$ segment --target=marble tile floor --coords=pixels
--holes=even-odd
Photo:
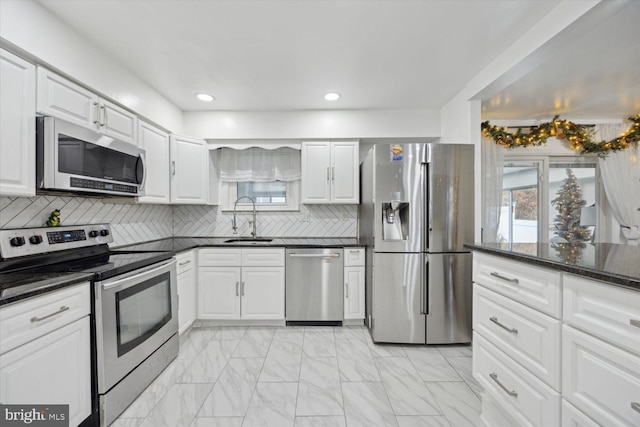
[[[114,423],[111,427],[254,427],[366,427],[385,426],[414,427],[449,426],[453,427],[484,426],[480,418],[480,388],[471,375],[471,346],[435,346],[375,345],[366,327],[220,327],[193,329],[180,339],[180,354]]]

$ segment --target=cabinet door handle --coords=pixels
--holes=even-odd
[[[348,293],[349,288],[348,283],[345,283],[345,289],[346,293],[345,297],[348,298],[349,296],[349,291]]]
[[[518,395],[516,391],[510,390],[506,387],[498,380],[498,374],[494,372],[489,374],[490,378],[498,384],[509,396],[516,397]]]
[[[188,261],[185,261],[181,263],[177,264],[180,266],[186,265],[192,262],[190,260],[186,260]]]
[[[41,317],[35,317],[35,316],[31,318],[31,322],[38,322],[46,319],[61,313],[70,309],[69,308],[68,306],[61,306],[60,309],[55,312],[45,316]]]
[[[334,182],[335,180],[335,168],[333,167],[331,167],[331,181]]]
[[[518,332],[518,330],[514,328],[510,328],[500,323],[496,317],[490,317],[490,319],[488,319],[502,328],[508,331],[508,332],[517,334]]]
[[[331,168],[327,167],[327,181],[330,181],[330,169]]]
[[[239,296],[239,282],[236,282],[236,296]]]
[[[94,124],[99,126],[100,119],[99,115],[100,116],[99,104],[96,102],[94,102],[95,112],[95,117],[93,121]]]
[[[515,284],[519,283],[519,280],[516,278],[509,278],[501,275],[497,272],[491,272],[490,275],[498,278]]]
[[[174,161],[171,162],[172,168],[172,175],[175,175],[176,173],[176,162]]]
[[[244,280],[241,284],[241,293],[243,297],[245,294],[245,283]]]
[[[630,319],[630,325],[637,327],[639,327],[640,329],[640,320],[636,319]]]
[[[107,116],[106,114],[106,110],[105,106],[101,106],[99,107],[102,112],[102,119],[100,125],[101,126],[103,127],[106,126],[106,120]]]
[[[631,408],[637,412],[640,412],[640,402],[631,402]]]

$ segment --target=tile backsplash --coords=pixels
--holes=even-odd
[[[257,212],[257,236],[274,237],[332,237],[349,238],[357,236],[357,205],[300,205],[300,211],[292,212]],[[206,236],[225,237],[232,236],[232,223],[233,213],[221,210],[219,206],[205,206],[182,205],[174,207],[174,235],[194,237],[199,236]],[[238,236],[250,236],[252,213],[244,211],[237,213]]]
[[[201,237],[221,237],[232,236],[231,224],[233,215],[216,206],[182,205],[153,205],[124,202],[108,199],[72,196],[41,195],[33,197],[0,197],[0,229],[44,226],[52,210],[61,209],[61,221],[63,225],[73,225],[95,223],[111,223],[114,239],[113,247],[176,236]],[[259,236],[272,237],[334,237],[349,238],[357,236],[357,205],[301,205],[298,212],[257,212],[257,231]],[[238,236],[249,236],[251,231],[249,221],[253,215],[249,212],[237,213]]]
[[[172,236],[173,213],[172,206],[164,205],[152,205],[129,203],[122,203],[109,199],[82,197],[44,195],[27,198],[23,197],[0,197],[0,228],[5,229],[10,228],[43,227],[51,212],[56,209],[61,209],[61,225],[71,225],[101,223],[111,223],[114,240],[112,247],[158,239]]]

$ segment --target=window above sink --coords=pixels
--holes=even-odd
[[[223,211],[233,211],[235,201],[244,196],[252,198],[256,203],[256,211],[298,211],[300,195],[300,151],[292,148],[279,148],[271,150],[253,147],[241,150],[222,148],[220,155],[220,199]],[[237,203],[236,211],[253,211],[253,205],[246,198]]]

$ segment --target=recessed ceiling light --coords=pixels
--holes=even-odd
[[[211,102],[215,100],[215,98],[211,95],[203,93],[197,93],[196,96],[199,100],[207,102]]]
[[[339,93],[331,92],[332,93],[327,93],[324,95],[324,99],[328,101],[334,101],[340,98],[341,95]]]

